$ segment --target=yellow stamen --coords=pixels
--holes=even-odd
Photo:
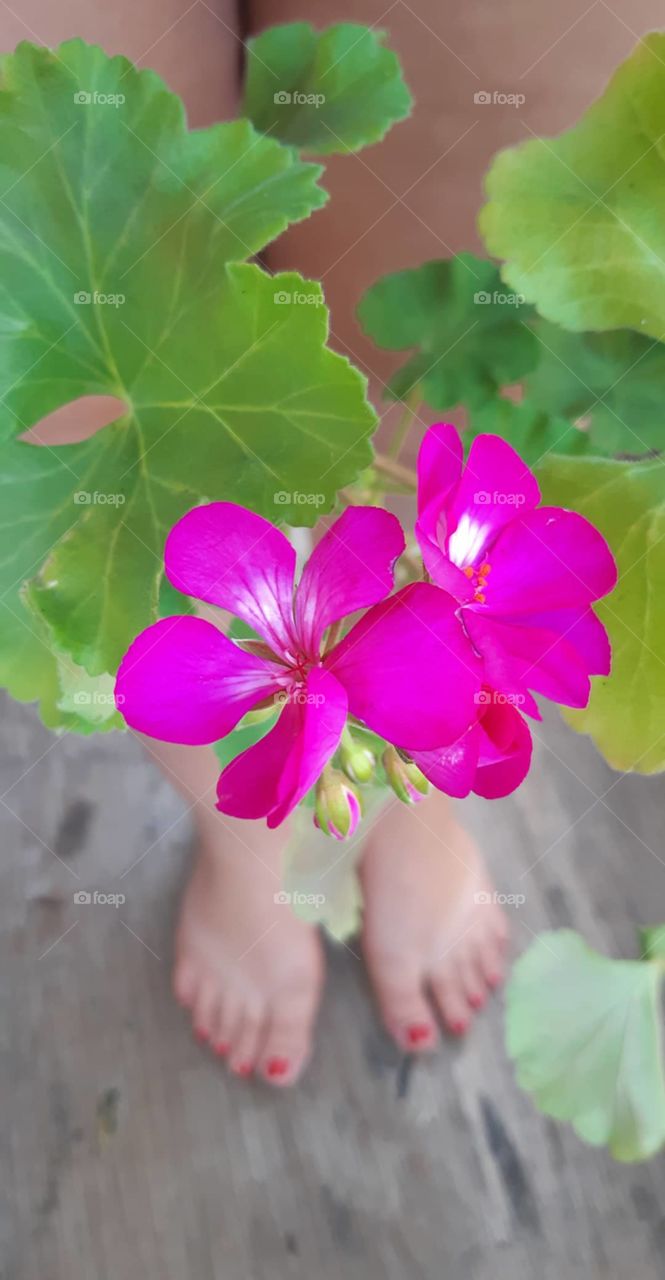
[[[463,571],[467,578],[472,578],[475,572],[472,566],[466,566]]]
[[[476,592],[474,598],[476,602],[481,603],[485,603],[486,598],[484,592]]]

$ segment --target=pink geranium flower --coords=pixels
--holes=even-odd
[[[481,716],[455,743],[435,751],[409,753],[422,772],[434,786],[452,796],[462,798],[472,792],[489,800],[508,795],[520,785],[528,773],[532,751],[531,735],[525,720],[511,701],[494,690],[485,689],[480,692]]]
[[[461,438],[453,425],[437,424],[426,433],[418,457],[418,519],[416,531],[425,565],[432,580],[459,601],[464,626],[477,652],[483,656],[487,685],[513,697],[530,715],[541,718],[529,689],[571,707],[585,707],[590,693],[590,675],[610,672],[610,650],[606,632],[590,605],[613,589],[617,572],[610,550],[600,533],[582,515],[557,507],[540,506],[540,490],[533,474],[508,443],[494,435],[479,435],[472,443],[465,468]]]
[[[230,612],[248,624],[263,640],[247,648],[230,640],[212,623],[199,617],[167,618],[146,629],[134,641],[121,663],[115,687],[119,709],[131,727],[161,740],[191,744],[211,743],[227,735],[248,711],[281,695],[284,704],[275,727],[222,771],[218,786],[218,809],[243,819],[266,817],[270,827],[278,825],[310,789],[337,748],[349,712],[389,741],[407,741],[424,750],[455,741],[478,715],[474,700],[480,687],[481,667],[457,618],[454,599],[429,584],[415,583],[385,600],[393,585],[393,566],[405,544],[397,518],[378,508],[348,508],[319,542],[295,587],[295,550],[282,532],[267,520],[233,503],[213,503],[189,511],[170,532],[165,549],[165,573],[179,591]],[[324,638],[331,625],[366,606],[372,606],[339,643],[328,649]]]

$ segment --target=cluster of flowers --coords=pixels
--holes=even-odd
[[[372,773],[366,750],[353,750],[353,721],[361,722],[390,745],[383,759],[388,777],[401,799],[415,800],[429,783],[453,796],[504,797],[521,783],[529,768],[532,738],[522,713],[540,719],[534,692],[571,707],[587,705],[591,674],[608,674],[611,655],[605,630],[590,605],[614,587],[617,569],[601,534],[577,512],[540,505],[538,482],[516,452],[498,436],[477,436],[464,467],[462,443],[454,427],[439,423],[429,429],[419,450],[417,535],[426,578],[394,592],[394,566],[406,546],[400,523],[391,513],[376,507],[349,507],[319,541],[295,586],[295,550],[284,534],[267,520],[233,503],[214,503],[193,509],[176,524],[165,543],[165,570],[179,591],[227,611],[248,624],[260,639],[235,643],[203,617],[168,617],[138,635],[121,663],[116,686],[117,704],[129,726],[164,741],[201,745],[222,739],[253,709],[283,704],[275,727],[224,769],[218,783],[218,809],[227,814],[278,826],[321,778],[317,823],[328,833],[342,838],[354,830],[361,811],[353,782],[331,773],[329,763],[341,745],[350,778]],[[367,610],[338,641],[342,621],[359,610]]]

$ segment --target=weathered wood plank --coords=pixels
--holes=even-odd
[[[2,1154],[9,1200],[0,1217],[0,1280],[239,1280],[372,1279],[567,1280],[652,1280],[663,1268],[665,1161],[634,1168],[620,1167],[537,1115],[515,1086],[503,1050],[499,1007],[483,1017],[466,1045],[447,1045],[431,1063],[408,1069],[376,1026],[361,965],[349,949],[332,948],[317,1054],[303,1086],[285,1095],[233,1080],[195,1043],[169,992],[171,931],[192,837],[182,805],[133,742],[118,736],[86,742],[50,737],[29,711],[3,702],[4,759],[0,768],[0,916],[3,1088]],[[515,797],[492,808],[468,805],[468,816],[489,852],[501,890],[527,895],[513,916],[516,947],[523,947],[540,928],[571,924],[601,948],[633,955],[635,922],[664,916],[663,781],[613,775],[590,747],[551,717],[541,732],[532,779]],[[77,889],[126,892],[122,908],[75,904]],[[121,882],[122,871],[151,849]]]

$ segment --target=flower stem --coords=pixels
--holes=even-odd
[[[383,454],[377,453],[374,459],[374,466],[376,470],[388,476],[411,489],[415,491],[417,487],[417,477],[415,472],[388,456]]]
[[[394,461],[398,460],[407,439],[421,403],[422,397],[419,386],[416,384],[411,390],[403,402],[404,410],[397,425],[393,438],[388,449],[387,456]]]

